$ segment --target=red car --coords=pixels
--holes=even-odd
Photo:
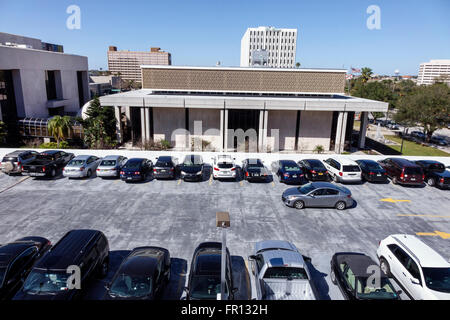
[[[411,185],[422,186],[425,178],[422,168],[416,164],[408,160],[400,158],[388,158],[377,162],[386,170],[387,174],[394,184]]]

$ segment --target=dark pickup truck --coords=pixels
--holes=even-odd
[[[420,160],[415,162],[416,164],[422,167],[425,176],[425,180],[428,185],[447,189],[450,188],[450,172],[446,170],[445,165],[441,162],[429,160]]]
[[[75,157],[73,153],[67,153],[63,151],[57,150],[49,150],[41,153],[37,155],[35,160],[27,164],[22,166],[22,174],[35,177],[55,177],[58,170],[62,168],[71,160]]]

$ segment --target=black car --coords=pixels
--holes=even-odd
[[[159,157],[158,157],[156,162],[153,168],[153,176],[157,179],[166,178],[175,179],[177,175],[178,171],[176,161],[173,157],[169,156],[161,156]]]
[[[136,248],[127,256],[121,264],[118,270],[112,279],[111,284],[107,286],[106,300],[153,300],[161,295],[163,290],[170,280],[170,255],[168,250],[163,248],[149,246]]]
[[[145,181],[150,174],[152,173],[153,165],[152,161],[147,159],[141,158],[130,158],[121,169],[120,176],[121,180],[128,182],[133,181]]]
[[[329,177],[328,172],[325,166],[320,160],[314,159],[306,159],[299,161],[298,164],[302,169],[306,177],[309,181],[328,181]]]
[[[0,246],[0,300],[6,300],[12,298],[22,285],[34,264],[50,247],[51,243],[48,239],[40,237],[25,237]]]
[[[89,279],[96,275],[101,278],[105,277],[108,273],[109,261],[109,245],[106,237],[101,231],[93,230],[72,230],[65,234],[50,250],[45,253],[39,261],[35,264],[20,290],[14,297],[13,300],[70,300],[80,298],[82,294],[82,290]],[[80,269],[80,279],[81,283],[70,282],[71,270],[74,266]],[[73,284],[75,288],[70,288]]]
[[[221,254],[222,244],[218,242],[206,242],[200,244],[195,250],[192,260],[188,283],[188,287],[185,288],[187,300],[217,300],[217,295],[221,293]],[[230,254],[227,247],[226,254],[226,270],[225,274],[226,286],[225,290],[226,294],[226,297],[221,297],[230,300],[234,300],[234,295],[237,290],[233,286],[231,263]]]
[[[423,171],[425,176],[425,180],[428,185],[446,189],[450,188],[450,172],[446,170],[445,165],[441,162],[429,160],[420,160],[414,162],[421,167]]]
[[[305,179],[303,171],[300,167],[295,161],[291,160],[280,160],[272,163],[272,171],[279,177],[279,181],[285,183],[295,183],[300,184],[306,181]]]
[[[355,162],[358,164],[361,169],[361,175],[364,180],[371,182],[387,182],[388,178],[386,170],[377,162],[372,160],[356,160]]]
[[[186,155],[183,162],[180,164],[179,169],[181,177],[185,181],[203,181],[204,168],[204,164],[203,159],[200,155]]]
[[[244,179],[250,182],[257,181],[266,182],[268,177],[268,173],[261,159],[245,159],[242,164],[242,170],[244,177]]]
[[[401,293],[396,291],[390,282],[388,278],[379,267],[377,263],[372,260],[369,256],[360,253],[344,252],[333,254],[331,262],[331,268],[330,277],[333,283],[338,286],[344,297],[349,300],[400,300],[399,295]],[[377,271],[381,277],[375,278],[373,283],[371,280],[373,276]]]
[[[73,153],[68,153],[64,151],[58,150],[48,150],[36,155],[36,159],[26,164],[22,165],[22,174],[34,177],[55,177],[58,171],[67,165],[75,156]]]

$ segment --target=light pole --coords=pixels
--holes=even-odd
[[[228,212],[217,212],[216,215],[216,227],[222,228],[222,235],[221,270],[221,287],[220,300],[224,300],[225,294],[225,290],[226,282],[225,278],[226,266],[226,229],[230,227],[230,217]]]

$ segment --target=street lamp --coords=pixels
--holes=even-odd
[[[230,216],[228,212],[217,212],[216,215],[216,227],[221,228],[222,228],[222,235],[221,270],[221,287],[220,300],[224,299],[225,295],[225,290],[226,282],[225,278],[226,266],[226,229],[230,227]],[[219,296],[218,299],[219,301]]]

